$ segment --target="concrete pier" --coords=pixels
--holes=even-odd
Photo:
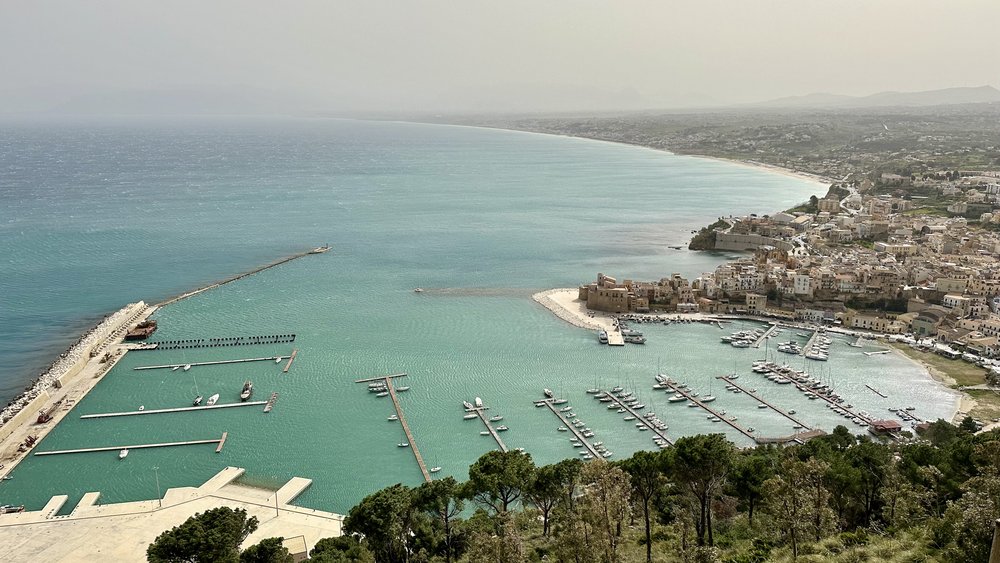
[[[585,448],[595,459],[602,457],[593,445],[591,445],[578,429],[567,419],[563,415],[553,404],[553,399],[546,399],[539,401],[535,401],[536,404],[542,403],[549,408],[550,411],[557,416],[557,417],[568,430],[573,433],[577,440],[581,442]]]
[[[819,334],[819,329],[814,329],[812,334],[805,345],[802,348],[800,355],[804,356],[810,352]]]
[[[664,383],[677,393],[707,412],[717,417],[722,421],[742,434],[756,442],[757,438],[749,431],[733,421],[729,420],[723,415],[706,404],[700,401],[685,390],[677,387],[672,380],[667,379]]]
[[[83,453],[113,451],[155,448],[193,445],[212,444],[218,444],[217,453],[221,450],[228,433],[223,433],[222,437],[218,439],[201,440],[148,444],[114,446],[61,450],[56,450],[37,452],[33,453],[36,456],[59,455],[66,454]]]
[[[636,417],[636,421],[645,425],[652,433],[666,441],[669,445],[673,445],[673,441],[665,435],[665,433],[656,427],[638,411],[635,410],[618,397],[612,393],[602,391],[603,395],[609,397],[615,402],[623,408],[631,415]]]
[[[407,376],[406,372],[356,380],[355,383],[362,383],[383,380],[395,408],[398,419],[402,426],[409,446],[417,462],[425,481],[430,482],[432,478],[420,453],[401,406],[393,383],[393,379]]]
[[[720,376],[717,378],[735,387],[747,395],[758,401],[760,403],[765,405],[772,410],[783,416],[804,429],[808,430],[811,428],[803,422],[793,417],[792,415],[769,402],[754,392],[742,386],[728,376]]]
[[[87,414],[79,416],[82,419],[110,418],[116,417],[146,415],[169,413],[197,411],[262,405],[266,405],[269,401],[250,401],[246,402],[198,406],[159,409],[153,409],[105,413]]]
[[[774,323],[754,342],[753,347],[758,349],[762,343],[769,338],[779,327],[778,323]]]
[[[139,371],[144,370],[168,369],[181,368],[187,366],[195,367],[200,366],[232,364],[267,361],[273,362],[292,357],[293,356],[282,356],[277,356],[240,359],[199,362],[145,366],[134,367],[133,370]]]
[[[484,424],[491,435],[496,442],[499,449],[503,452],[509,452],[507,447],[500,437],[496,429],[495,429],[487,418],[484,411],[488,409],[488,407],[475,407],[472,409],[466,409],[466,412],[474,412]]]

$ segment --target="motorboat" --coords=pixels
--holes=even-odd
[[[499,415],[491,416],[489,420],[492,422],[496,422],[502,420],[503,420],[503,416]]]
[[[440,471],[441,471],[442,468],[440,466],[436,466],[429,469],[429,472],[432,473],[436,473]]]
[[[397,448],[398,447],[402,448],[409,447],[409,443],[404,440],[404,441],[401,442],[397,444]]]
[[[180,369],[181,366],[178,365],[171,368],[171,371],[175,371],[179,369]]]
[[[477,415],[472,413],[471,413],[464,415],[464,417],[462,417],[466,420],[469,420],[477,418]]]
[[[565,432],[568,431],[568,428],[564,426],[560,426],[557,430],[561,432]]]
[[[608,335],[606,331],[602,329],[598,331],[598,339],[601,344],[608,344]]]
[[[396,387],[396,391],[401,392],[409,391],[411,387],[409,386],[402,386],[397,388]]]
[[[252,396],[253,392],[253,385],[251,380],[246,380],[241,390],[240,395],[240,401],[246,401]]]
[[[567,406],[560,409],[560,412],[567,412],[571,410],[572,410],[572,406]]]
[[[600,389],[596,388],[591,388],[586,391],[586,393],[591,394],[596,394],[600,393]]]
[[[376,397],[384,397],[389,395],[388,391],[381,391],[376,394]]]
[[[195,406],[199,406],[203,400],[203,396],[202,395],[198,395],[193,401],[192,405]]]
[[[467,401],[463,401],[463,405],[466,410],[471,410],[474,408],[472,403],[471,403]]]
[[[490,435],[490,432],[485,430],[481,431],[480,430],[480,434],[483,436],[487,436]]]
[[[510,429],[505,425],[501,425],[495,428],[498,431],[506,431]]]
[[[474,399],[474,403],[476,408],[482,408],[483,406],[483,402],[481,398],[479,397],[475,397]]]
[[[185,364],[183,367],[183,371],[188,371],[192,368],[191,364]]]
[[[398,421],[399,419],[398,415],[394,414],[387,417],[388,422],[389,421]]]
[[[554,393],[551,389],[545,388],[543,390],[543,394],[548,398],[552,398],[554,397]]]
[[[206,405],[210,406],[215,405],[219,398],[219,394],[214,394],[208,398],[206,402]]]
[[[138,407],[138,411],[144,411],[144,405],[141,405]]]
[[[280,364],[280,363],[283,359],[283,357],[279,356],[275,358],[275,362],[276,364]]]
[[[126,458],[129,453],[129,449],[125,448],[126,449],[121,449],[118,456],[119,460]]]

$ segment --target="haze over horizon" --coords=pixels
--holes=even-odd
[[[290,7],[261,1],[175,2],[108,0],[96,4],[55,0],[5,5],[0,23],[1,113],[349,113],[609,111],[734,105],[818,93],[860,96],[886,91],[916,91],[1000,84],[995,41],[989,22],[1000,21],[1000,2],[982,0],[943,3],[926,0],[800,2],[795,0],[764,2],[683,1],[664,3],[634,0],[610,2],[557,0],[536,3],[527,0],[405,3],[384,1],[302,2]]]

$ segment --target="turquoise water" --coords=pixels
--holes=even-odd
[[[647,433],[641,433],[583,393],[596,383],[630,385],[669,423],[672,436],[725,429],[649,390],[656,368],[719,396],[718,404],[764,435],[789,434],[792,427],[742,395],[726,394],[712,377],[738,369],[750,380],[749,363],[762,353],[720,345],[720,329],[703,325],[645,327],[647,346],[601,347],[592,333],[569,326],[529,299],[536,290],[577,285],[601,272],[640,279],[708,271],[727,256],[671,250],[689,239],[691,231],[723,214],[772,211],[802,201],[817,190],[812,184],[743,167],[606,143],[511,132],[413,124],[277,119],[49,124],[13,124],[4,130],[2,236],[9,260],[0,288],[12,306],[0,309],[5,365],[0,377],[12,391],[24,386],[24,369],[66,343],[72,328],[135,299],[153,301],[313,245],[330,242],[334,251],[304,258],[167,307],[157,314],[160,340],[295,332],[299,355],[288,375],[273,363],[203,367],[183,371],[132,371],[134,366],[288,354],[288,345],[129,353],[41,444],[39,450],[212,438],[230,432],[221,455],[210,446],[134,451],[121,463],[114,452],[27,459],[2,486],[2,500],[40,507],[52,494],[70,494],[73,503],[86,491],[100,491],[105,502],[155,497],[154,466],[162,487],[198,484],[227,465],[248,467],[248,481],[269,485],[300,475],[315,481],[298,503],[341,513],[367,493],[393,483],[419,484],[421,477],[410,451],[395,446],[403,438],[388,399],[377,399],[352,380],[386,373],[409,372],[401,402],[427,464],[464,479],[467,465],[493,446],[478,422],[462,420],[461,401],[481,396],[511,429],[502,436],[511,447],[525,447],[540,464],[576,454],[552,413],[531,405],[544,386],[570,397],[581,417],[619,457],[653,445]],[[837,342],[825,369],[852,403],[873,412],[912,403],[922,417],[948,416],[953,402],[915,366],[894,356],[872,356]],[[253,378],[258,400],[279,391],[277,407],[267,416],[255,408],[80,421],[79,414],[187,405],[196,392],[232,402],[245,378]],[[830,427],[842,420],[790,390],[760,379],[757,389],[811,422]],[[887,401],[864,389],[865,381],[878,381]]]

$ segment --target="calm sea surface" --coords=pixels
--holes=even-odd
[[[139,298],[152,302],[327,241],[334,251],[304,258],[158,311],[158,340],[296,332],[299,355],[288,375],[269,363],[134,372],[136,366],[288,354],[292,345],[129,353],[37,448],[43,450],[214,438],[228,430],[226,448],[218,456],[210,446],[134,451],[121,463],[114,452],[27,459],[0,486],[0,502],[40,507],[54,494],[70,494],[69,510],[86,491],[102,491],[102,502],[154,498],[156,466],[161,487],[197,485],[225,466],[246,467],[248,482],[272,486],[298,475],[315,480],[298,504],[342,513],[368,493],[395,482],[417,485],[422,479],[397,423],[386,421],[393,407],[352,380],[387,373],[408,372],[402,404],[427,464],[464,479],[469,464],[494,445],[478,421],[463,421],[460,401],[480,396],[511,430],[502,435],[511,447],[525,447],[540,464],[577,455],[551,412],[531,405],[545,386],[568,397],[579,415],[619,457],[653,446],[650,437],[583,393],[588,387],[619,384],[632,388],[670,425],[669,436],[727,430],[649,388],[657,368],[720,398],[715,403],[764,435],[789,435],[790,424],[743,395],[726,394],[713,376],[737,370],[766,396],[826,429],[843,420],[788,386],[778,386],[749,373],[749,363],[763,353],[720,345],[720,329],[703,325],[645,327],[646,346],[600,347],[592,333],[567,325],[529,299],[536,290],[577,285],[602,273],[651,280],[677,272],[693,278],[728,257],[670,249],[688,242],[690,231],[729,213],[768,212],[792,206],[818,191],[814,184],[745,167],[607,143],[503,131],[427,125],[308,119],[204,119],[1,123],[0,138],[0,397],[10,399],[99,317]],[[807,363],[806,369],[833,381],[850,402],[877,415],[890,406],[913,405],[924,419],[950,415],[955,401],[917,367],[892,355],[866,356],[838,339],[826,364]],[[80,414],[187,406],[195,394],[221,393],[221,403],[237,401],[240,385],[253,378],[258,400],[280,392],[276,409],[265,416],[257,407],[82,421]],[[872,381],[891,398],[883,400],[863,386]]]

